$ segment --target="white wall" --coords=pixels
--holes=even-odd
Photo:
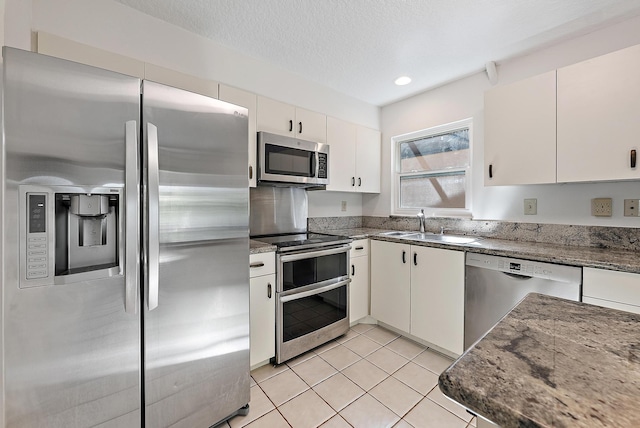
[[[12,37],[5,37],[6,44],[24,49],[30,49],[31,32],[43,31],[82,43],[196,76],[214,80],[316,111],[374,128],[379,130],[379,108],[336,92],[302,77],[266,63],[237,53],[209,40],[110,0],[6,0],[7,24],[12,23],[12,28],[6,30]]]
[[[391,195],[390,191],[391,173],[390,163],[391,149],[390,139],[394,136],[470,117],[473,117],[473,214],[475,219],[484,219],[546,223],[640,227],[640,218],[622,217],[623,198],[640,198],[640,183],[634,182],[487,187],[483,186],[483,169],[484,123],[483,100],[484,92],[491,87],[483,72],[387,106],[382,108],[382,129],[383,135],[382,172],[383,182],[381,195],[363,195],[363,215],[388,216],[391,210]],[[640,16],[589,34],[498,64],[499,84],[505,84],[620,49],[640,43]],[[598,218],[590,216],[590,200],[594,197],[613,197],[613,218]],[[523,216],[523,198],[538,198],[538,216]],[[526,152],[522,160],[526,163]]]
[[[354,216],[362,216],[362,198],[361,194],[355,193],[344,192],[308,191],[309,213],[309,217],[331,217]],[[343,200],[346,204],[346,211],[341,210]]]

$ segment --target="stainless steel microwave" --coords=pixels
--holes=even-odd
[[[302,187],[321,187],[329,184],[329,145],[263,132],[258,132],[258,181],[264,184],[297,186]]]

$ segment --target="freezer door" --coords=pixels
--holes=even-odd
[[[2,281],[3,293],[4,427],[135,427],[141,425],[140,310],[136,310],[136,220],[137,168],[135,159],[140,113],[140,81],[135,78],[16,49],[4,48],[4,172],[2,193],[4,261]],[[72,248],[59,248],[55,245],[74,235],[68,221],[71,211],[86,217],[97,209],[98,216],[84,218],[84,233],[97,226],[110,230],[102,238],[119,242],[93,241],[87,235]],[[37,227],[25,228],[27,211],[25,195],[30,192],[33,205],[47,205],[47,216]],[[65,215],[58,219],[52,205],[58,194],[66,198],[73,193],[85,195],[76,198],[62,209]],[[110,268],[83,271],[97,253],[97,260],[107,258]],[[134,183],[125,189],[126,148],[135,158],[129,160]],[[49,269],[39,267],[42,251],[58,262]],[[67,275],[74,268],[69,259],[86,257],[73,275]],[[93,198],[86,194],[98,189],[108,196]],[[90,206],[93,200],[102,200],[104,207]],[[34,221],[38,212],[30,209],[29,218]],[[131,236],[129,247],[121,240],[125,236]],[[26,275],[30,272],[40,279],[33,281]],[[24,269],[20,265],[25,259],[31,265]],[[127,194],[133,202],[129,207],[125,203]],[[126,216],[133,217],[133,222],[123,221]],[[132,275],[124,281],[129,268]],[[115,221],[116,212],[123,222]],[[134,260],[127,267],[126,259]]]
[[[209,427],[226,418],[249,402],[249,279],[247,146],[248,126],[246,109],[200,95],[146,81],[143,85],[143,108],[145,215],[144,249],[145,253],[144,339],[145,423],[147,427]]]

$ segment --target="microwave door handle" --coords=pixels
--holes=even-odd
[[[139,163],[137,131],[137,121],[133,120],[125,122],[125,197],[126,201],[125,212],[125,312],[131,314],[137,314],[139,281],[140,277],[139,268],[139,212]]]
[[[312,155],[311,158],[311,177],[317,177],[317,172],[316,170],[318,162],[318,158],[317,160],[318,154],[316,150]]]
[[[149,312],[158,306],[159,294],[159,174],[158,151],[158,131],[155,125],[148,123],[147,142],[147,218],[146,279],[148,306]]]

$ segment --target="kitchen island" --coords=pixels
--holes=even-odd
[[[640,315],[584,304],[532,293],[526,297],[482,339],[473,346],[440,375],[439,384],[443,393],[472,411],[503,427],[640,427]]]

